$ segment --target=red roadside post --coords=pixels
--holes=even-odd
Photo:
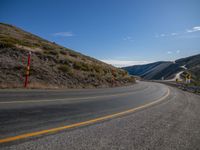
[[[26,73],[24,85],[25,89],[26,88],[28,84],[28,77],[30,73],[30,64],[31,56],[31,52],[29,52],[28,56],[28,60],[27,64]]]

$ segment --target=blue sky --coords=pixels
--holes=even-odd
[[[12,24],[17,26],[51,41],[54,41],[59,44],[95,58],[120,66],[164,60],[174,60],[178,58],[184,57],[200,53],[200,0],[0,0],[0,22]]]

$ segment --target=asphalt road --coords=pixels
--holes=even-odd
[[[182,149],[200,149],[200,96],[199,96],[157,83],[145,82],[141,82],[132,86],[116,88],[95,89],[73,90],[0,90],[0,142],[2,141],[0,145],[0,149],[79,149]],[[6,139],[12,139],[8,142],[3,142]],[[60,129],[53,132],[52,129]],[[40,133],[35,135],[33,133]]]

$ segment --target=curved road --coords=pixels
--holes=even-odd
[[[0,90],[0,141],[2,149],[200,149],[200,97],[196,95],[178,90],[178,89],[158,83],[144,82],[140,82],[132,86],[115,88],[95,89],[70,90]]]

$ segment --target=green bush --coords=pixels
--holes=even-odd
[[[103,70],[104,74],[110,74],[110,72],[109,68],[104,68]]]
[[[19,42],[20,41],[16,39],[11,37],[0,37],[0,41],[4,43],[14,44],[18,44]]]
[[[74,62],[74,65],[73,65],[75,69],[80,70],[86,71],[90,71],[91,69],[89,65],[90,64],[88,64],[81,62]]]
[[[24,46],[31,47],[35,47],[33,44],[27,41],[23,40],[19,40],[17,44]]]
[[[123,70],[120,70],[119,72],[119,76],[120,75],[123,77],[128,75],[128,72]]]
[[[67,55],[67,52],[63,50],[60,50],[60,54],[65,55]]]
[[[35,45],[26,40],[21,39],[17,39],[10,37],[0,37],[0,41],[4,43],[6,43],[10,45],[12,44],[13,45],[17,44],[20,45],[30,47],[35,47]]]
[[[68,54],[72,57],[78,58],[77,57],[79,56],[76,54],[71,52]]]
[[[98,65],[94,65],[92,66],[95,71],[95,72],[99,73],[103,71],[102,70],[100,66]]]
[[[61,64],[64,64],[69,66],[71,62],[71,61],[66,59],[63,59],[59,60],[60,65]]]
[[[113,69],[112,72],[112,74],[115,78],[118,77],[118,72],[117,71]]]
[[[52,50],[52,47],[51,46],[47,44],[43,44],[42,47],[42,49],[47,50]]]
[[[71,72],[71,68],[69,66],[65,65],[59,65],[58,68],[60,70],[63,72],[67,73]]]
[[[54,50],[47,50],[49,51],[45,50],[44,53],[50,55],[58,56],[59,55],[58,51]]]
[[[81,63],[82,65],[82,70],[85,71],[90,71],[91,70],[90,65],[85,63]]]
[[[8,48],[15,47],[14,44],[10,43],[8,43],[0,41],[0,48]]]

